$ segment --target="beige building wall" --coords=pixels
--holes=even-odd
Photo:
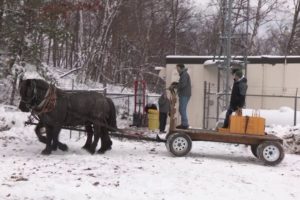
[[[300,87],[300,80],[297,76],[300,72],[300,64],[278,64],[274,65],[268,64],[249,64],[247,70],[248,86],[248,90],[247,94],[251,95],[290,96],[296,96],[296,89]],[[294,98],[266,97],[253,97],[249,96],[247,99],[247,107],[257,109],[277,109],[284,106],[294,107]]]
[[[298,77],[300,73],[300,63],[292,64],[279,63],[274,65],[270,64],[253,64],[249,63],[247,69],[248,88],[246,102],[246,107],[253,109],[278,109],[283,106],[288,106],[294,109],[294,98],[265,97],[251,96],[254,95],[266,95],[289,96],[291,97],[296,95],[296,88],[300,88],[300,78]],[[188,114],[190,126],[197,128],[203,127],[203,115],[204,93],[204,80],[210,83],[212,93],[217,93],[218,70],[216,66],[200,64],[185,64],[191,77],[192,85],[192,96],[188,106]],[[179,77],[176,68],[176,64],[166,64],[166,86],[170,85],[174,81],[178,81]],[[217,94],[210,95],[209,110],[209,117],[216,117],[217,101]],[[209,122],[209,127],[214,127],[216,123],[216,119],[211,119]],[[177,111],[178,120],[177,120],[180,125],[180,119],[179,114]],[[230,77],[230,85],[232,85],[232,77]],[[300,106],[298,106],[298,110],[300,110]]]

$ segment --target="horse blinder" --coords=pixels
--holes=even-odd
[[[20,89],[21,99],[19,107],[21,110],[22,111],[27,112],[35,106],[37,105],[37,91],[36,84],[34,81],[30,80],[26,80],[26,83],[25,83],[22,81]]]

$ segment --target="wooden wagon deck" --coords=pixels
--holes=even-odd
[[[190,138],[194,141],[207,141],[216,142],[231,143],[240,144],[255,145],[260,143],[264,141],[276,141],[281,143],[282,145],[282,139],[277,137],[274,135],[257,135],[241,134],[225,133],[221,133],[213,130],[199,129],[176,129],[172,131],[168,134],[177,133],[184,133],[190,136]]]

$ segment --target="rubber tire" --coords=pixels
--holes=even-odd
[[[258,146],[259,145],[252,145],[250,146],[252,154],[257,158],[258,158],[257,150]]]
[[[280,163],[283,159],[285,154],[282,146],[279,142],[270,141],[266,141],[262,143],[257,147],[257,154],[259,159],[266,165],[274,166]],[[269,156],[264,154],[264,150],[266,150],[266,148],[270,148],[271,146],[273,146],[278,149],[274,149],[279,151],[279,156],[276,160],[272,161],[268,160],[265,156]],[[267,153],[266,151],[265,153]]]
[[[168,139],[165,143],[167,151],[170,152],[170,147],[168,141]]]
[[[166,141],[165,144],[166,148],[168,151],[169,153],[170,151],[170,147],[168,142],[169,138],[174,134],[170,134],[168,133],[166,137]]]
[[[184,156],[189,153],[192,147],[192,141],[190,137],[187,134],[183,133],[174,133],[176,134],[172,134],[169,138],[168,136],[167,143],[167,149],[174,155],[178,157]],[[177,149],[181,147],[182,143],[180,142],[184,142],[185,147],[184,145],[183,149]]]

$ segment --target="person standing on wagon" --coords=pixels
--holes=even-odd
[[[244,76],[242,70],[238,70],[233,73],[234,77],[234,81],[231,94],[230,104],[228,110],[227,110],[223,126],[222,128],[228,128],[229,126],[229,118],[232,113],[232,112],[241,111],[242,107],[244,107],[245,103],[246,93],[248,87],[247,84],[247,80]]]
[[[166,90],[165,92],[164,90],[158,101],[159,107],[159,128],[161,133],[165,133],[165,129],[167,120],[168,114],[170,110],[170,102],[167,96]]]
[[[181,124],[175,128],[180,129],[188,129],[189,125],[187,113],[187,106],[191,96],[191,82],[190,77],[184,64],[177,64],[176,67],[180,77],[179,80],[178,84],[174,85],[174,86],[177,90],[179,101],[179,111],[181,118]]]

